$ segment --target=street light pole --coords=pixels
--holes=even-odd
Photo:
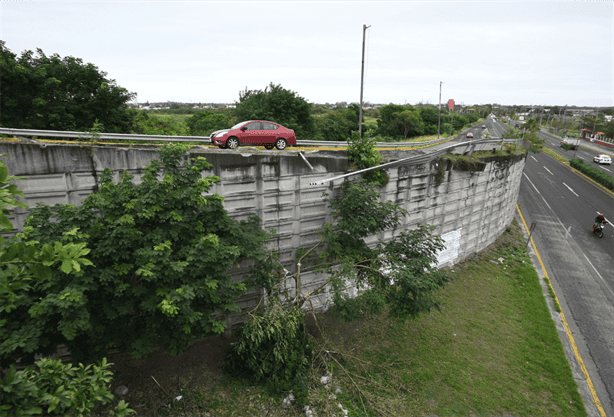
[[[370,27],[363,24],[363,33],[362,50],[362,54],[361,77],[361,82],[360,99],[359,122],[359,136],[362,137],[362,124],[363,102],[363,90],[364,70],[364,66],[365,44],[365,37],[366,29]]]
[[[440,137],[440,123],[441,105],[441,95],[442,81],[440,81],[440,85],[439,100],[438,119],[438,140]]]
[[[593,137],[594,137],[595,127],[596,127],[596,123],[598,116],[598,110],[597,113],[596,113],[594,122],[591,134],[592,136]]]

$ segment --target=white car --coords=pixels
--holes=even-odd
[[[598,163],[601,164],[606,164],[611,165],[612,161],[612,158],[608,155],[603,154],[596,156],[595,156],[593,160]]]

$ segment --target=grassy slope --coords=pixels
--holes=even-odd
[[[354,416],[370,415],[415,416],[439,415],[585,416],[585,411],[544,298],[538,277],[524,249],[525,242],[515,221],[494,245],[454,267],[451,273],[456,279],[440,294],[444,305],[441,311],[403,322],[391,321],[385,315],[366,317],[356,322],[341,323],[328,314],[319,316],[325,333],[319,339],[322,346],[333,353],[328,365],[333,372],[333,382],[327,389],[317,381],[325,373],[323,368],[314,368],[308,401],[319,416],[341,415],[338,402]],[[141,415],[247,416],[252,415],[284,416],[303,415],[301,407],[282,408],[280,398],[271,398],[262,387],[252,386],[248,383],[225,378],[211,362],[201,359],[201,366],[195,366],[193,354],[188,367],[174,366],[159,387],[153,384],[144,365],[142,379],[150,381],[140,389],[136,380],[130,386],[135,389],[129,399],[132,407],[141,402],[145,406],[138,409]],[[162,387],[172,396],[183,394],[183,400],[169,408]],[[335,385],[344,391],[334,399],[330,396]],[[210,347],[202,353],[207,357]]]

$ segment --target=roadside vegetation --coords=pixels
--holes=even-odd
[[[525,242],[518,224],[514,222],[496,243],[447,271],[453,279],[438,296],[442,310],[405,320],[389,318],[387,309],[378,314],[364,314],[356,321],[343,321],[331,313],[317,314],[319,326],[312,320],[307,321],[307,331],[328,354],[325,360],[308,368],[305,388],[309,391],[302,404],[281,405],[290,390],[274,396],[267,385],[225,375],[219,365],[229,344],[237,339],[208,338],[187,354],[173,359],[162,353],[138,363],[123,357],[114,358],[117,383],[126,383],[131,387],[126,399],[142,416],[290,416],[305,415],[303,404],[308,404],[316,416],[340,414],[339,404],[352,416],[445,415],[454,416],[489,415],[539,416],[586,416],[585,410],[545,301],[538,277],[525,250]],[[327,385],[320,381],[328,369],[332,377]]]
[[[569,160],[570,166],[578,170],[593,179],[607,188],[614,191],[614,177],[603,171],[593,166],[588,164],[581,159],[576,158]]]

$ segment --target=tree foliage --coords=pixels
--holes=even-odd
[[[135,357],[146,357],[155,346],[177,355],[189,347],[195,339],[222,333],[226,325],[223,317],[214,317],[213,313],[227,314],[239,310],[234,300],[246,291],[252,283],[233,280],[229,271],[244,260],[263,258],[269,235],[260,228],[257,218],[239,222],[230,218],[222,205],[223,196],[204,195],[219,178],[212,176],[201,177],[201,172],[212,167],[203,157],[186,160],[187,144],[160,147],[161,160],[154,160],[145,168],[141,184],[134,184],[132,174],[123,173],[116,184],[109,169],[103,172],[98,191],[88,196],[80,207],[66,205],[40,206],[32,211],[21,237],[22,241],[50,245],[64,237],[80,250],[74,249],[76,255],[87,246],[91,251],[87,257],[94,265],[81,264],[79,269],[73,262],[50,265],[51,270],[44,280],[33,280],[27,288],[18,288],[14,292],[20,300],[11,311],[3,315],[6,321],[2,334],[2,359],[10,362],[21,356],[27,364],[35,353],[50,354],[63,342],[76,360],[101,358],[111,347],[129,352]],[[51,252],[43,246],[43,256],[51,256]],[[67,275],[65,266],[75,268]]]
[[[359,106],[355,104],[351,104],[348,108],[344,108],[327,111],[323,114],[315,118],[316,132],[317,130],[316,139],[328,141],[347,141],[351,136],[353,132],[358,132]]]
[[[17,189],[17,185],[11,183],[15,180],[25,178],[23,177],[15,177],[9,175],[8,170],[4,161],[0,159],[0,232],[13,232],[13,225],[7,216],[11,214],[10,210],[18,207],[26,209],[28,208],[27,204],[16,199],[16,197],[25,197],[23,192]],[[6,239],[0,234],[0,244],[4,244]],[[9,157],[6,154],[2,154],[1,157]]]
[[[70,364],[62,364],[60,360],[47,359],[36,360],[36,368],[28,366],[25,370],[17,371],[13,364],[0,381],[0,386],[2,393],[2,405],[0,405],[0,416],[24,416],[33,415],[88,416],[101,405],[109,404],[114,397],[109,388],[113,373],[108,369],[112,364],[103,359],[99,365],[89,365],[84,367],[82,363],[75,367]],[[128,404],[124,400],[120,401],[111,415],[122,416],[137,414],[134,410],[128,408]]]
[[[130,133],[136,134],[157,135],[184,136],[188,136],[190,132],[186,124],[179,120],[176,115],[158,115],[140,110],[132,109],[128,109],[127,111],[130,117]]]
[[[394,139],[404,138],[422,135],[425,131],[425,123],[421,116],[422,111],[410,105],[403,105],[389,104],[379,109],[379,116],[377,122],[377,133],[383,136],[390,137]],[[424,113],[430,121],[432,118],[432,111],[424,109]],[[431,128],[426,131],[431,131]]]
[[[267,120],[281,124],[286,127],[294,130],[298,139],[308,139],[312,138],[315,132],[315,127],[314,120],[311,114],[311,105],[303,98],[296,93],[285,89],[280,85],[271,84],[263,90],[245,90],[240,93],[240,99],[236,106],[234,113],[238,121],[251,120]]]
[[[444,248],[443,239],[432,235],[433,226],[419,225],[414,230],[398,231],[407,212],[394,202],[383,202],[375,187],[364,180],[349,181],[329,199],[333,221],[324,225],[320,231],[321,241],[314,247],[297,251],[297,272],[292,274],[280,264],[274,252],[264,261],[258,264],[261,284],[266,292],[267,306],[259,306],[252,311],[239,339],[228,352],[226,361],[231,372],[257,379],[266,378],[301,385],[287,370],[289,366],[300,375],[306,370],[307,360],[315,358],[314,349],[299,320],[301,310],[312,306],[311,300],[330,289],[333,296],[333,312],[343,320],[354,320],[368,312],[381,313],[387,305],[390,316],[399,319],[418,316],[440,307],[435,295],[451,278],[436,268],[437,253]],[[302,287],[301,274],[305,271],[320,273],[327,277],[318,288],[309,287],[309,293]],[[379,240],[374,244],[367,244],[367,238],[391,231],[395,237],[387,242]],[[276,354],[276,347],[287,346],[292,351],[283,355]],[[294,294],[282,290],[288,282],[295,282]],[[348,295],[350,285],[359,289],[359,295],[353,298]],[[265,374],[262,367],[266,362]]]
[[[352,132],[351,139],[348,140],[348,146],[347,155],[349,164],[351,169],[359,170],[374,167],[379,165],[383,162],[383,158],[379,152],[374,149],[377,142],[377,138],[371,138],[365,135],[361,137],[358,132]],[[385,171],[381,170],[375,170],[363,174],[363,177],[369,182],[383,186],[388,183],[389,177]]]
[[[213,131],[229,128],[233,125],[232,124],[228,113],[214,112],[210,110],[203,110],[186,119],[186,122],[190,130],[190,134],[196,136],[209,136]]]
[[[1,93],[1,126],[26,129],[82,131],[87,130],[97,118],[105,127],[106,132],[127,132],[129,121],[126,104],[134,95],[118,85],[115,80],[107,78],[107,74],[91,63],[84,63],[81,59],[70,56],[61,58],[57,53],[47,57],[40,48],[35,52],[25,51],[19,56],[10,51],[2,40],[0,41]]]

